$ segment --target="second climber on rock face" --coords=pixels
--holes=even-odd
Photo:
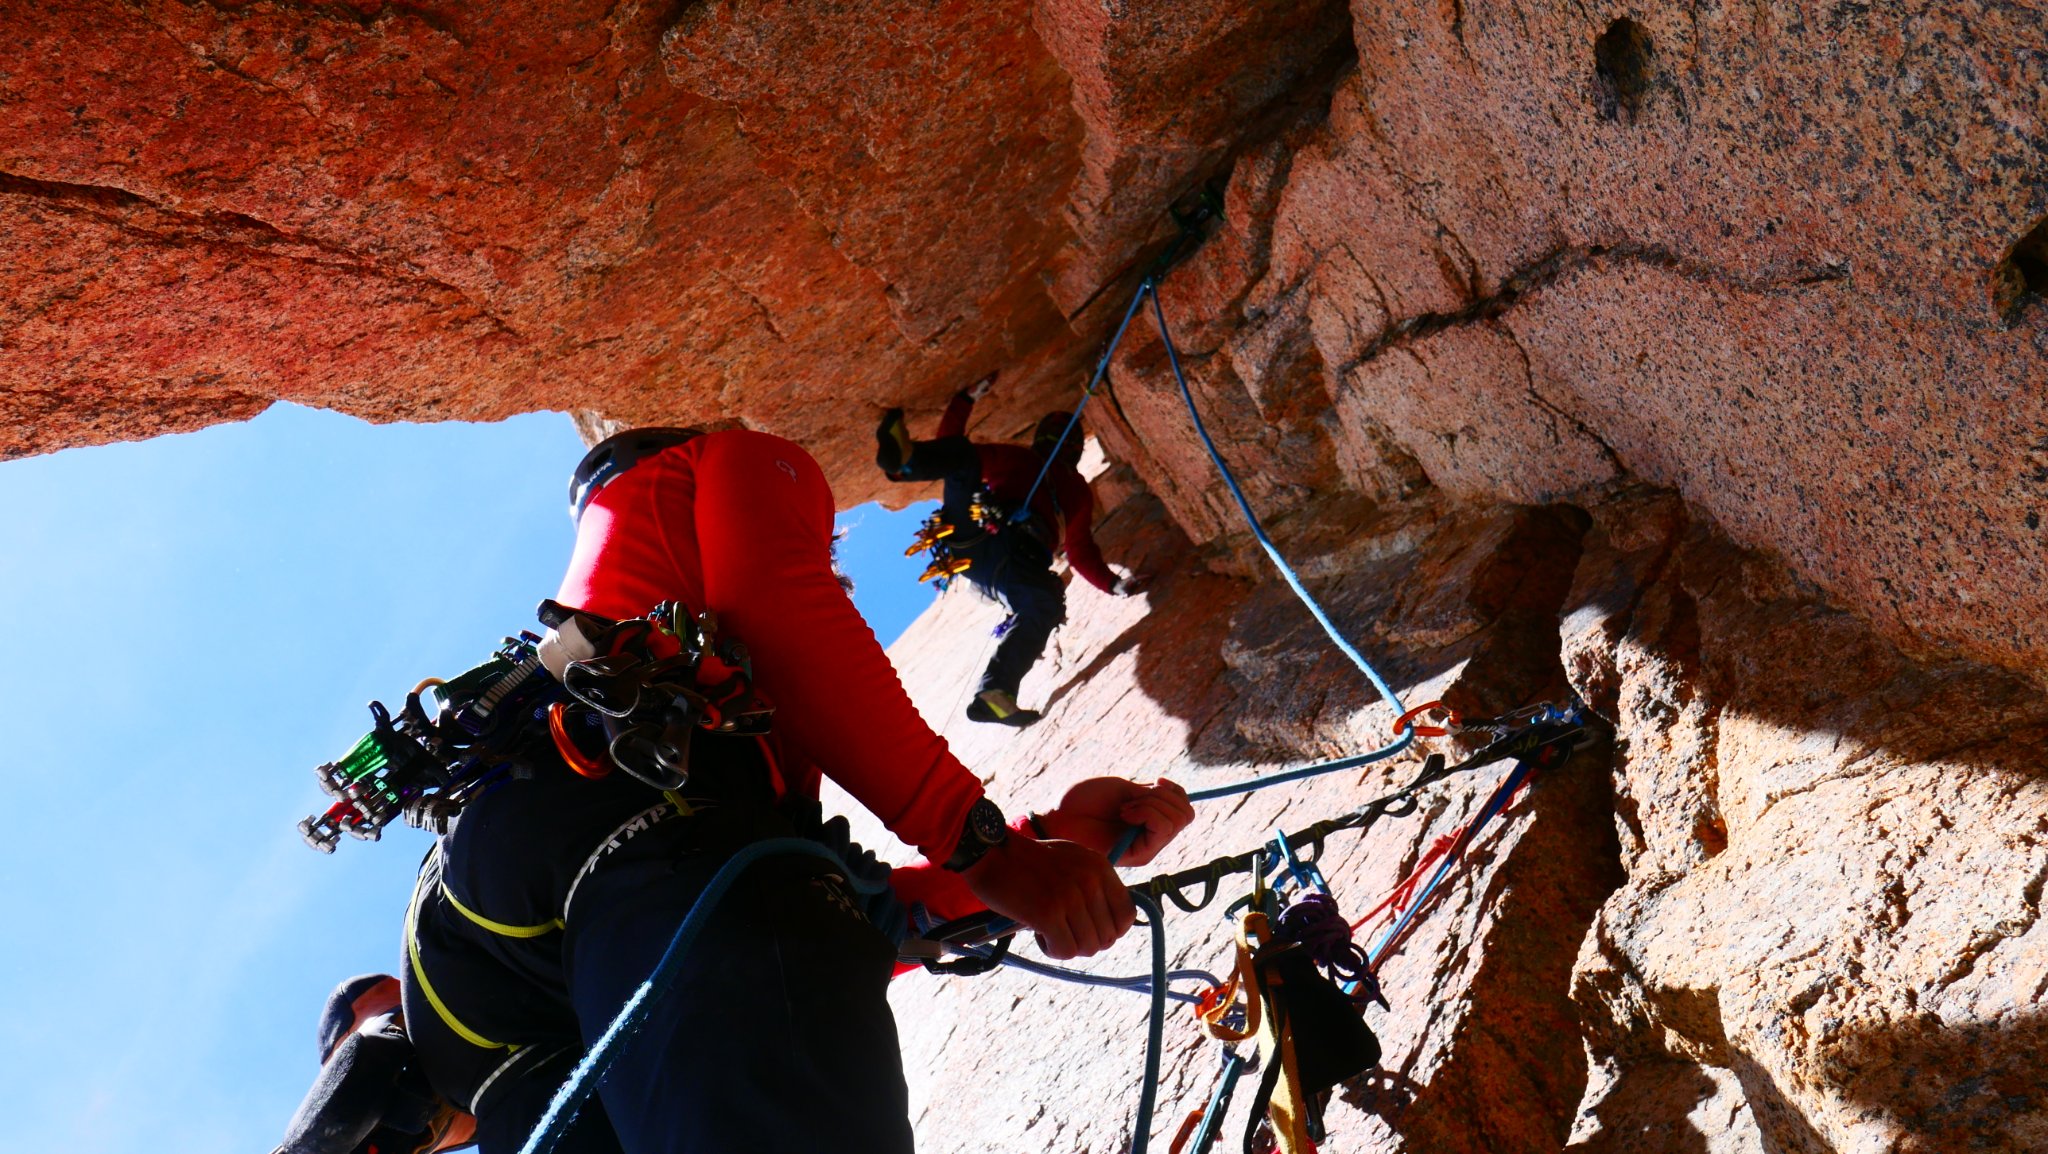
[[[1126,595],[1138,591],[1139,578],[1119,578],[1105,563],[1092,535],[1093,494],[1077,469],[1082,447],[1078,429],[1066,436],[1073,414],[1053,411],[1040,420],[1030,446],[972,441],[964,434],[974,403],[990,390],[993,374],[953,397],[932,441],[912,440],[901,409],[889,410],[877,430],[877,464],[893,481],[942,481],[943,550],[965,568],[959,574],[1006,607],[1011,616],[966,713],[971,720],[1021,727],[1039,720],[1039,712],[1020,708],[1016,698],[1023,679],[1065,617],[1065,588],[1050,567],[1063,550],[1076,574],[1107,594]]]

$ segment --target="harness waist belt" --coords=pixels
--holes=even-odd
[[[685,443],[701,435],[703,430],[691,428],[650,427],[628,430],[607,438],[591,448],[576,468],[570,481],[570,508],[572,519],[578,521],[590,502],[605,485],[644,459],[668,448]]]

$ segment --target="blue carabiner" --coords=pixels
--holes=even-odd
[[[1276,827],[1273,841],[1278,847],[1282,861],[1296,884],[1304,888],[1311,888],[1327,896],[1332,896],[1326,880],[1315,863],[1300,860],[1284,831]]]

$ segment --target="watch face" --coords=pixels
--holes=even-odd
[[[969,817],[970,826],[976,838],[985,844],[993,845],[1001,841],[1007,831],[1000,808],[983,798],[972,807]]]

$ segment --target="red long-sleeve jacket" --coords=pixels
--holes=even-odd
[[[643,615],[665,599],[716,613],[720,635],[741,639],[751,652],[757,689],[776,707],[771,742],[781,777],[778,787],[816,798],[821,774],[830,776],[929,862],[895,871],[898,895],[945,919],[981,908],[957,876],[930,864],[950,857],[969,808],[984,793],[981,784],[916,712],[881,646],[838,582],[831,560],[834,501],[819,466],[801,446],[768,434],[737,430],[706,434],[643,460],[599,490],[580,519],[574,554],[556,599],[564,605],[618,620]]]
[[[1092,494],[1087,483],[1069,463],[1055,461],[1032,499],[1032,509],[1061,541],[1074,571],[1101,591],[1112,592],[1117,578],[1105,563],[1092,535]],[[1044,465],[1044,458],[1032,448],[1009,444],[976,442],[984,486],[997,501],[1013,508],[1024,500]],[[974,402],[965,392],[957,393],[943,414],[938,431],[938,437],[964,436]]]

